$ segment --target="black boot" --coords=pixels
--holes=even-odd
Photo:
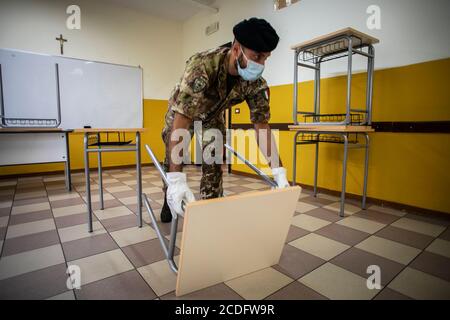
[[[164,203],[163,207],[161,211],[161,222],[166,223],[170,223],[172,220],[172,216],[171,211],[167,203],[166,194],[164,198]]]

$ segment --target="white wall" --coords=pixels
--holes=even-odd
[[[75,0],[71,1],[61,0],[0,0],[0,48],[10,48],[57,55],[59,54],[59,43],[54,39],[61,34],[69,40],[64,47],[65,56],[130,65],[141,65],[144,70],[144,97],[155,99],[168,99],[170,92],[182,72],[182,67],[179,63],[181,56],[181,23],[162,19],[128,9],[108,4],[101,1]],[[81,30],[70,30],[66,28],[66,7],[71,4],[78,4],[81,8]]]
[[[183,61],[195,52],[221,45],[233,39],[232,29],[234,25],[243,19],[255,16],[267,19],[279,33],[281,40],[277,49],[267,63],[267,68],[264,75],[270,85],[275,85],[293,83],[293,51],[289,48],[295,44],[347,27],[352,27],[380,39],[380,44],[376,45],[376,69],[388,68],[450,57],[450,38],[448,34],[450,27],[450,1],[443,0],[305,0],[275,13],[272,0],[218,0],[217,5],[220,9],[219,14],[200,13],[183,24]],[[368,30],[366,23],[368,16],[366,8],[373,3],[381,8],[381,30]],[[323,76],[332,76],[346,71],[346,63],[342,60],[328,63]],[[204,33],[204,28],[215,20],[220,22],[220,31],[208,37]],[[365,60],[358,57],[355,62],[355,71],[365,70]],[[312,74],[307,71],[300,74],[300,81],[312,79]]]

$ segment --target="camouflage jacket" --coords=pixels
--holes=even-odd
[[[195,121],[202,121],[206,124],[212,120],[216,120],[220,117],[223,117],[223,111],[232,106],[240,103],[246,101],[250,110],[250,116],[252,123],[264,123],[269,121],[270,115],[269,99],[270,95],[269,88],[265,80],[261,78],[254,82],[246,81],[239,77],[231,90],[227,90],[227,79],[229,62],[227,56],[230,48],[219,48],[195,54],[187,62],[184,73],[180,81],[175,87],[169,100],[169,109],[166,116],[166,127],[171,127],[173,121],[174,113],[179,113]]]

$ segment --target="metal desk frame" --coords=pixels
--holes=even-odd
[[[102,146],[100,138],[101,131],[94,132],[84,132],[84,156],[85,168],[86,190],[86,197],[89,220],[88,224],[89,232],[93,233],[93,221],[92,216],[93,214],[92,207],[89,164],[89,153],[98,153],[98,167],[99,185],[100,209],[104,210],[103,190],[102,171],[102,153],[107,152],[136,152],[137,189],[138,207],[138,226],[142,229],[142,181],[141,166],[140,135],[140,131],[135,132],[136,145],[127,144],[128,147],[121,146],[112,148],[110,144],[106,147]],[[90,148],[89,141],[89,135],[96,135],[99,142],[91,147],[95,146],[98,148]],[[122,130],[117,130],[115,131],[119,132]]]
[[[166,240],[162,234],[159,227],[154,213],[149,200],[147,196],[144,193],[142,196],[146,207],[160,243],[170,267],[175,274],[178,274],[178,267],[174,260],[175,245],[176,243],[178,224],[178,215],[172,212],[172,218],[169,244],[166,243]],[[228,151],[232,153],[241,160],[259,175],[268,184],[273,188],[277,187],[276,182],[269,177],[232,148],[227,144],[223,145]],[[144,145],[147,151],[163,180],[166,185],[169,185],[166,173],[152,150],[148,145]],[[185,204],[183,201],[182,207],[185,211]],[[184,215],[180,216],[184,218]]]
[[[326,141],[320,141],[320,135],[337,135],[342,137],[344,147],[342,181],[340,205],[340,209],[339,213],[341,217],[345,217],[345,200],[346,184],[347,170],[348,150],[351,149],[365,148],[364,180],[363,185],[362,209],[366,210],[367,183],[368,177],[368,168],[370,144],[370,140],[368,132],[358,132],[354,134],[364,134],[366,144],[363,145],[358,143],[352,144],[349,143],[349,134],[353,133],[355,132],[345,132],[327,131],[325,127],[323,131],[314,130],[314,131],[303,130],[297,131],[294,137],[293,162],[293,175],[292,182],[295,187],[296,183],[297,163],[298,150],[298,146],[303,145],[314,144],[316,145],[315,152],[314,191],[314,197],[318,196],[317,195],[318,168],[319,162],[319,143],[326,143]],[[305,134],[312,133],[318,135],[318,141],[298,141],[298,138],[301,133]]]
[[[343,34],[335,37],[312,43],[306,46],[298,48],[292,47],[295,51],[294,58],[294,85],[293,118],[294,124],[299,125],[303,124],[310,125],[366,125],[370,126],[372,121],[373,82],[375,50],[373,44],[365,44],[362,39],[355,35],[347,35]],[[328,116],[320,114],[320,93],[321,63],[344,57],[348,57],[347,68],[347,84],[346,111],[344,121],[328,122],[319,121],[321,116]],[[353,60],[354,53],[368,58],[367,71],[366,104],[365,109],[351,109],[352,80]],[[298,67],[302,67],[314,70],[315,74],[314,79],[314,112],[306,112],[298,111],[298,92],[299,88],[298,81]],[[365,121],[358,123],[353,123],[351,111],[365,114]],[[313,118],[313,122],[303,123],[298,120],[298,114],[309,116]],[[368,49],[368,53],[363,51],[364,47]],[[303,62],[309,62],[308,64]]]

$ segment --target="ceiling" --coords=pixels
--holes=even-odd
[[[214,12],[213,9],[216,0],[105,0],[107,1],[121,6],[151,14],[158,17],[178,21],[184,21],[190,18],[199,12],[207,10]]]

